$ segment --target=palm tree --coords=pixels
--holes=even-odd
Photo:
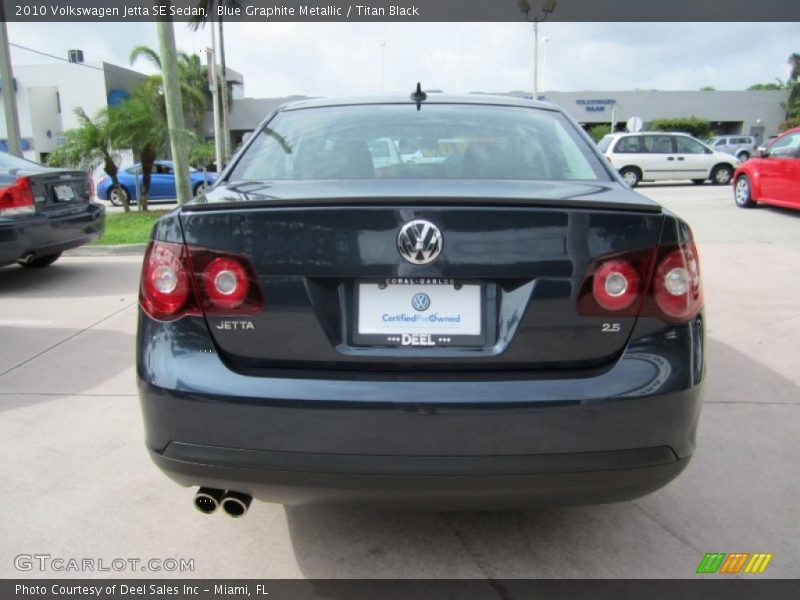
[[[220,63],[222,74],[223,88],[221,96],[221,108],[224,149],[223,162],[227,161],[230,155],[230,135],[228,117],[230,99],[228,91],[225,52],[223,18],[218,16],[220,51]],[[206,9],[202,11],[197,11],[198,15],[190,18],[190,26],[195,30],[205,24],[209,15],[216,15],[218,6],[242,9],[242,0],[197,0],[195,7]],[[222,164],[216,167],[221,170]]]
[[[791,67],[789,78],[787,82],[790,92],[788,102],[787,117],[795,117],[800,116],[800,53],[793,53],[788,60]]]
[[[198,135],[202,137],[202,126],[209,100],[208,84],[205,70],[198,55],[179,52],[177,63],[183,107],[184,111],[190,115],[193,128]],[[137,45],[130,51],[130,63],[134,64],[139,59],[145,59],[162,72],[161,58],[155,50],[145,45]],[[161,75],[156,75],[151,77],[157,86],[163,82]]]
[[[151,77],[144,84],[133,89],[130,97],[108,112],[112,115],[110,131],[110,136],[117,147],[130,147],[139,158],[142,170],[142,181],[141,196],[138,200],[140,210],[147,211],[151,176],[154,163],[159,153],[164,151],[168,137],[168,129],[166,124],[164,98],[161,92],[161,81],[159,77]]]
[[[117,155],[112,146],[110,115],[108,108],[103,109],[97,113],[93,119],[88,116],[82,107],[77,107],[73,112],[80,123],[79,127],[64,132],[65,142],[49,155],[48,164],[55,166],[67,166],[75,168],[82,168],[91,171],[102,164],[104,171],[111,179],[117,196],[121,198],[125,212],[129,212],[130,208],[127,196],[120,193],[120,185],[118,179]]]

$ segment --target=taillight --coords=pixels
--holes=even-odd
[[[35,212],[34,203],[34,198],[30,181],[27,177],[20,177],[11,185],[4,188],[0,188],[0,215],[5,216],[10,216],[26,214],[32,214]]]
[[[655,271],[653,285],[653,299],[659,310],[668,321],[677,322],[683,322],[692,318],[698,313],[703,304],[703,297],[697,250],[693,242],[675,246],[662,254]]]
[[[182,310],[186,307],[191,295],[191,284],[188,272],[185,247],[181,244],[159,241],[153,241],[149,244],[144,261],[140,290],[140,303],[144,310],[151,316],[157,319],[164,320],[172,319],[182,316]]]
[[[615,259],[604,262],[594,274],[592,290],[595,301],[603,308],[612,311],[619,311],[629,307],[639,298],[639,276],[633,266],[625,260]]]
[[[257,276],[250,263],[245,257],[228,253],[223,253],[203,248],[189,247],[190,260],[203,312],[208,315],[252,315],[261,312],[264,302]]]
[[[174,320],[187,315],[250,315],[259,313],[263,306],[263,299],[254,270],[245,257],[194,247],[188,248],[182,244],[153,240],[148,247],[145,257],[140,290],[140,302],[143,309],[153,318],[161,320]]]
[[[599,315],[634,316],[638,315],[646,289],[653,260],[653,250],[644,250],[612,255],[597,259],[590,264],[579,293],[578,308],[580,313],[590,315]]]
[[[655,250],[637,251],[602,257],[592,262],[583,281],[578,298],[578,309],[581,314],[596,316],[653,316],[667,322],[676,323],[689,321],[698,314],[703,305],[703,297],[697,249],[692,242],[659,247]]]
[[[247,298],[249,289],[248,278],[244,268],[237,260],[230,258],[217,257],[207,264],[202,273],[203,288],[210,304],[219,309],[231,309],[240,308]]]
[[[90,200],[94,198],[95,192],[95,188],[94,181],[92,177],[91,173],[87,173],[88,179],[88,199]]]

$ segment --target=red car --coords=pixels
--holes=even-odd
[[[736,204],[743,208],[752,208],[758,203],[762,203],[791,208],[800,209],[800,126],[787,131],[771,142],[759,156],[739,165],[734,174],[734,196]]]

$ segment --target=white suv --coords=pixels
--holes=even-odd
[[[613,133],[604,137],[598,144],[600,150],[618,171],[627,184],[634,188],[640,181],[681,180],[690,180],[697,185],[709,179],[715,184],[722,185],[729,184],[739,160],[733,155],[715,151],[696,139],[686,134],[665,132]]]

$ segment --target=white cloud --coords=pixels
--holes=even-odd
[[[246,95],[253,97],[273,97],[294,94],[317,95],[353,95],[382,92],[381,41],[385,42],[385,87],[388,92],[410,93],[416,83],[450,92],[530,90],[532,78],[532,31],[528,23],[229,23],[225,27],[227,64],[244,74]],[[797,23],[547,23],[540,26],[540,36],[550,38],[542,53],[544,90],[697,89],[708,84],[720,89],[743,89],[754,83],[770,81],[788,75],[787,57],[798,48]],[[83,48],[87,61],[101,60],[127,66],[130,48],[141,43],[156,47],[155,26],[149,23],[8,23],[10,41],[63,57],[69,48]],[[201,53],[209,43],[209,29],[192,31],[182,22],[175,25],[179,49]],[[12,58],[16,64],[48,62],[52,60],[13,47]],[[146,71],[146,65],[140,62],[135,68]]]

